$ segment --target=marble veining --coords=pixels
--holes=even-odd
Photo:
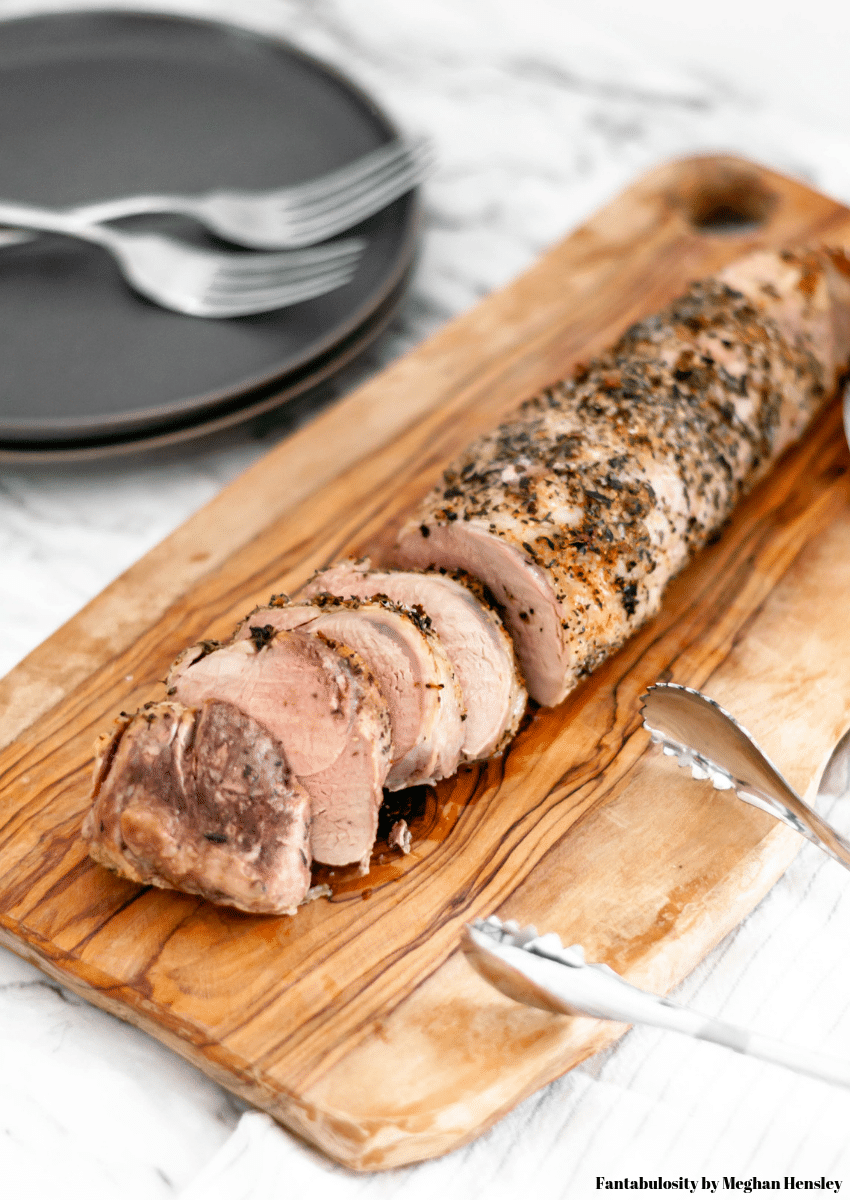
[[[7,467],[0,470],[0,672],[5,672],[116,576],[294,427],[510,279],[638,174],[670,156],[715,149],[743,153],[850,202],[850,147],[837,132],[810,128],[716,75],[690,73],[651,60],[554,0],[421,0],[252,0],[242,15],[259,29],[275,30],[353,76],[410,130],[430,133],[438,147],[441,167],[426,187],[423,248],[407,301],[384,339],[316,396],[238,433],[177,451],[83,466]],[[594,1177],[627,1173],[850,1176],[850,1100],[832,1088],[644,1028],[533,1098],[470,1147],[434,1163],[364,1179],[334,1166],[256,1113],[243,1116],[241,1104],[150,1038],[100,1012],[7,951],[0,954],[0,1176],[4,1196],[41,1200],[48,1196],[263,1200],[309,1193],[321,1197],[518,1196],[533,1188],[542,1199],[595,1194]],[[850,980],[843,964],[850,931],[850,901],[841,869],[807,848],[760,908],[678,990],[681,1001],[782,1037],[802,1011],[827,1047],[850,1047]],[[157,9],[225,15],[233,6],[220,0],[162,0]],[[786,955],[801,955],[800,985],[791,996],[779,986]],[[0,17],[29,12],[27,0],[0,0]]]

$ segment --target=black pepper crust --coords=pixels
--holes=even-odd
[[[378,606],[392,612],[398,613],[411,620],[418,630],[429,637],[432,630],[432,620],[421,604],[404,605],[390,599],[386,594],[378,593],[367,598],[341,596],[327,592],[320,592],[310,597],[308,601],[293,601],[287,596],[271,596],[268,607],[280,607],[284,608],[305,603],[320,610],[330,609],[337,610],[343,609],[356,610],[366,606]]]
[[[576,373],[523,403],[516,415],[476,442],[451,466],[411,523],[424,535],[436,526],[469,521],[511,544],[550,577],[573,650],[577,678],[593,669],[659,606],[662,587],[702,545],[714,538],[737,502],[766,470],[788,439],[789,409],[798,435],[824,401],[830,379],[804,336],[789,341],[769,313],[718,279],[699,282],[660,313],[631,327],[612,349]],[[809,260],[802,260],[799,291],[813,290]]]

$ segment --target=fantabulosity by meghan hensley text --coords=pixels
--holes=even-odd
[[[656,1177],[651,1179],[643,1177],[614,1179],[603,1176],[596,1176],[596,1190],[654,1190],[695,1192],[699,1190],[713,1194],[719,1190],[749,1193],[762,1190],[782,1190],[831,1191],[837,1194],[842,1185],[842,1180],[831,1180],[822,1176],[817,1179],[800,1179],[794,1176],[786,1176],[782,1178],[760,1179],[755,1176],[743,1179],[733,1176],[725,1176],[720,1180],[705,1178],[693,1179],[683,1176],[672,1178]]]

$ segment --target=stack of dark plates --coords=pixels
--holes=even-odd
[[[58,207],[138,193],[200,193],[216,187],[276,188],[321,175],[398,136],[392,121],[354,84],[279,39],[230,23],[135,11],[78,10],[6,20],[0,27],[0,197]],[[0,461],[34,461],[93,457],[193,438],[254,418],[315,387],[360,353],[386,325],[401,299],[412,261],[417,230],[417,196],[410,193],[355,228],[367,244],[353,281],[332,293],[273,313],[222,321],[187,317],[159,308],[128,289],[111,258],[95,246],[48,235],[17,246],[0,247],[0,326],[4,331],[0,370]],[[221,245],[184,217],[144,217],[144,225],[203,245]]]

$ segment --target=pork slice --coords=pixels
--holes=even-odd
[[[562,609],[569,609],[568,593],[556,593],[553,582],[522,547],[523,537],[512,539],[508,528],[493,533],[485,523],[470,521],[448,525],[441,525],[429,515],[430,525],[420,524],[428,533],[409,528],[403,529],[395,557],[401,565],[428,570],[462,570],[482,581],[495,597],[512,640],[530,696],[542,704],[558,702],[572,659],[569,643],[562,636]]]
[[[82,829],[93,858],[133,881],[189,892],[254,913],[292,912],[310,887],[309,798],[291,771],[280,743],[252,718],[226,702],[206,701],[197,709],[171,701],[147,706],[133,716],[122,716],[113,732],[100,740],[96,754],[93,804]]]
[[[276,631],[268,627],[259,633],[206,652],[201,647],[197,657],[184,653],[168,678],[174,693],[184,704],[197,704],[208,698],[226,700],[253,718],[280,742],[294,773],[311,799],[311,847],[314,860],[335,866],[367,859],[376,838],[378,814],[391,753],[390,723],[387,706],[369,670],[356,653],[325,638],[298,631]]]
[[[453,464],[401,532],[394,561],[404,567],[462,569],[481,580],[495,594],[514,642],[530,695],[541,704],[554,705],[659,608],[665,585],[722,526],[736,504],[807,425],[833,391],[850,354],[850,264],[841,252],[758,252],[697,285],[656,316],[633,326],[610,351],[575,376],[532,398],[495,431],[479,439]]]
[[[344,561],[314,575],[305,590],[308,597],[326,593],[363,599],[382,595],[410,609],[421,608],[426,613],[452,665],[461,690],[466,716],[462,752],[467,761],[489,757],[502,749],[516,731],[525,709],[526,694],[520,680],[512,643],[501,620],[480,585],[469,577],[455,578],[446,574],[377,570],[365,559]]]
[[[427,783],[452,775],[460,763],[463,741],[463,701],[449,658],[430,626],[429,618],[422,612],[410,610],[386,600],[345,600],[336,596],[318,595],[306,603],[292,603],[286,598],[252,614],[235,635],[237,639],[249,639],[262,629],[297,629],[309,634],[321,633],[351,648],[368,664],[388,705],[392,732],[392,763],[384,785],[390,790]]]

